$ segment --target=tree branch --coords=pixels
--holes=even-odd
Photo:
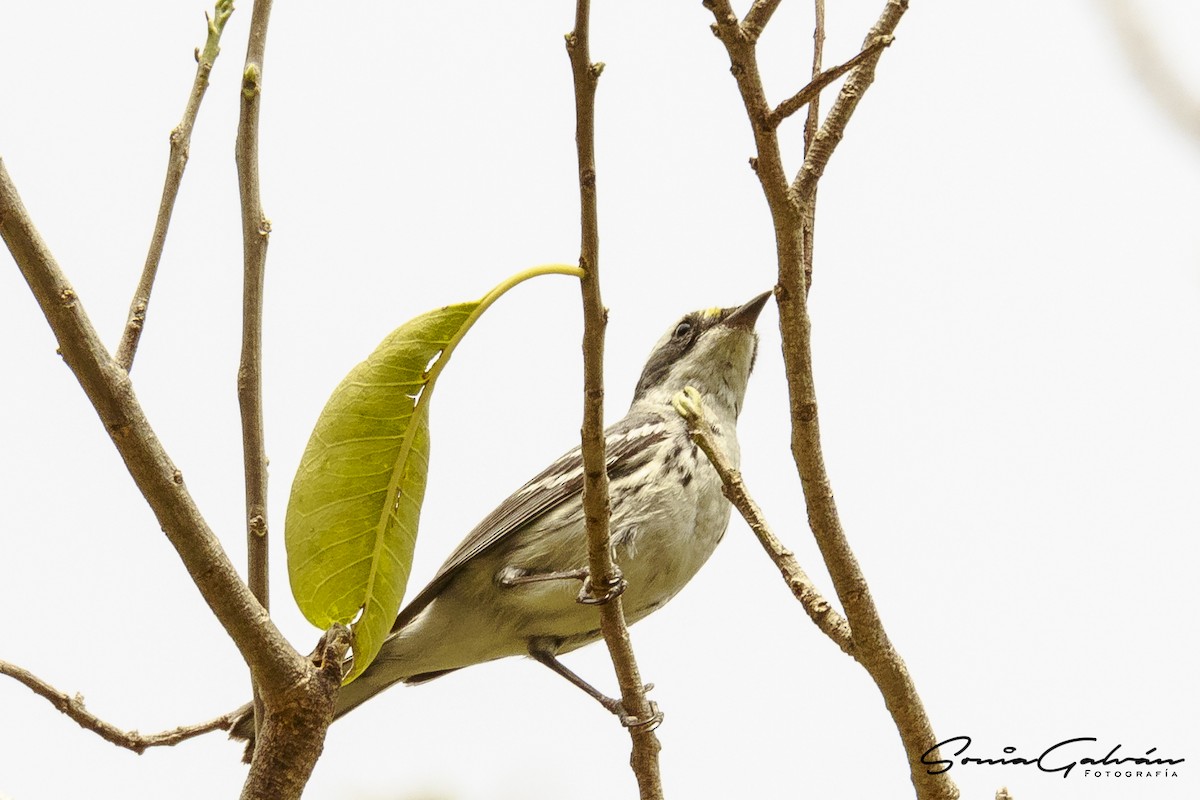
[[[332,721],[343,673],[343,663],[351,642],[351,633],[348,627],[336,624],[324,633],[307,662],[309,680],[282,697],[263,692],[265,712],[255,740],[250,768],[240,800],[299,800],[322,750],[327,730]]]
[[[62,357],[78,379],[136,483],[208,605],[224,627],[262,685],[279,691],[304,679],[304,660],[293,650],[246,587],[184,485],[183,476],[168,457],[139,404],[127,373],[108,355],[78,297],[35,228],[3,163],[0,159],[0,232],[56,336]]]
[[[698,393],[689,387],[673,400],[674,407],[688,423],[690,436],[702,449],[722,480],[723,492],[743,517],[781,574],[791,591],[813,622],[848,655],[858,658],[848,623],[819,591],[795,558],[770,529],[760,508],[750,495],[740,472],[730,464],[728,458],[715,441],[711,425],[705,417]]]
[[[741,27],[756,42],[780,4],[783,0],[756,0],[747,13]]]
[[[172,746],[186,740],[216,730],[229,730],[237,714],[231,713],[200,724],[178,727],[161,733],[144,735],[134,731],[123,731],[86,710],[82,695],[68,695],[19,666],[0,660],[0,673],[13,678],[47,700],[56,708],[84,728],[93,732],[111,743],[140,754],[150,747],[163,746]]]
[[[733,13],[728,0],[704,0],[716,19],[712,30],[726,48],[756,144],[757,156],[752,162],[770,208],[776,234],[779,280],[776,290],[792,421],[791,447],[806,501],[809,525],[818,544],[851,629],[857,657],[877,685],[894,720],[906,750],[912,782],[920,800],[952,800],[959,796],[958,789],[945,773],[931,776],[921,765],[920,758],[937,740],[906,667],[886,636],[865,579],[843,531],[823,458],[813,372],[805,268],[805,220],[811,221],[817,183],[863,93],[871,84],[882,46],[867,57],[851,72],[825,121],[812,141],[797,179],[791,186],[784,172],[776,129],[769,124],[771,113],[763,90],[754,41]],[[881,16],[866,38],[864,51],[881,38],[890,37],[907,7],[907,0],[889,0]]]
[[[325,638],[324,654],[318,667],[294,651],[238,574],[184,486],[183,479],[163,449],[136,398],[128,373],[107,353],[77,296],[33,225],[4,166],[0,160],[0,232],[56,336],[62,356],[80,382],[135,481],[204,598],[241,653],[262,696],[265,713],[249,775],[242,793],[243,800],[289,800],[299,797],[321,750],[340,684],[342,660],[349,642],[348,628],[334,628]],[[252,44],[258,36],[259,45],[250,49],[261,54],[261,36],[265,29],[265,14],[260,4],[255,6],[251,28]]]
[[[239,186],[243,239],[243,329],[237,388],[242,427],[248,568],[247,579],[250,590],[265,609],[269,609],[269,546],[267,516],[267,463],[262,405],[262,323],[263,289],[270,224],[261,207],[258,147],[261,89],[267,29],[272,5],[271,0],[256,0],[253,9],[241,91],[240,115],[235,150]],[[252,685],[256,724],[261,724],[263,711],[258,685]]]
[[[814,0],[814,13],[813,52],[810,75],[815,78],[821,73],[823,62],[823,52],[825,40],[825,0]],[[806,155],[815,137],[819,123],[819,94],[808,103],[808,110],[804,130],[804,151]]]
[[[241,112],[235,149],[242,213],[244,270],[243,335],[238,377],[238,396],[242,419],[245,471],[250,587],[264,608],[268,608],[266,490],[267,474],[262,411],[261,354],[263,287],[270,224],[261,207],[258,144],[261,86],[266,33],[272,0],[256,0],[254,8],[241,93]]]
[[[861,64],[892,43],[893,37],[878,37],[864,49],[845,63],[819,73],[804,87],[794,95],[781,103],[768,117],[768,124],[773,128],[777,127],[787,118],[806,105],[817,99],[823,89],[838,78]]]
[[[583,502],[588,542],[590,595],[599,605],[601,629],[617,675],[624,709],[637,721],[629,725],[632,742],[631,765],[637,779],[641,800],[660,800],[663,796],[658,758],[661,747],[653,729],[660,718],[656,708],[646,698],[643,683],[631,645],[619,591],[624,581],[612,558],[609,526],[610,514],[603,420],[603,347],[607,315],[600,293],[599,249],[594,142],[595,88],[604,65],[590,61],[589,32],[590,0],[577,0],[574,29],[566,38],[575,92],[576,135],[581,211],[581,244],[580,265],[585,272],[581,280],[584,321],[583,349],[584,375],[584,407],[581,442],[584,470]]]
[[[313,680],[313,667],[294,651],[243,582],[186,489],[181,473],[169,459],[137,400],[128,373],[109,356],[76,295],[32,223],[4,165],[0,159],[0,233],[16,261],[58,340],[60,353],[78,379],[136,483],[205,600],[242,654],[269,707],[290,723],[281,728],[278,744],[267,735],[269,752],[297,739],[310,750],[311,762],[315,762],[323,737],[322,716],[302,714],[315,704],[328,704],[327,727],[338,687]],[[298,790],[292,794],[273,793],[273,770],[264,765],[257,773],[253,767],[242,796],[250,800],[283,800],[300,795]],[[312,770],[290,769],[292,763],[273,753],[271,764],[306,778]]]
[[[811,291],[815,246],[815,210],[817,197],[815,189],[809,201],[803,208],[801,239],[801,256],[805,280],[806,292]],[[814,0],[814,41],[811,74],[815,77],[821,72],[823,61],[823,53],[825,38],[825,0]],[[820,120],[820,104],[818,95],[809,103],[804,128],[804,155],[808,154],[816,137]]]
[[[197,70],[181,123],[170,133],[170,150],[167,170],[160,205],[143,271],[130,306],[127,322],[114,359],[127,373],[131,369],[145,321],[151,294],[162,255],[174,206],[189,156],[191,136],[201,103],[209,84],[209,76],[220,50],[219,41],[225,25],[234,10],[232,0],[217,0],[212,19],[205,15],[208,33],[205,48],[196,50]]]
[[[874,81],[876,65],[908,6],[908,0],[888,0],[883,12],[864,40],[862,51],[875,50],[858,64],[844,84],[830,111],[807,152],[802,166],[792,184],[792,189],[803,203],[809,199],[844,133],[845,128],[865,92]],[[883,46],[876,46],[880,40],[887,40]]]
[[[711,28],[714,34],[725,47],[731,62],[730,70],[737,84],[750,124],[756,147],[756,156],[750,162],[762,185],[772,217],[777,222],[778,242],[783,231],[797,228],[800,212],[799,204],[789,194],[776,132],[769,122],[772,110],[767,101],[757,63],[755,40],[747,34],[745,24],[740,24],[728,0],[704,0],[704,6],[713,13],[715,21]]]

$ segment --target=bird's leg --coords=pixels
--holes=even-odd
[[[501,586],[507,588],[541,582],[560,580],[579,580],[586,581],[589,571],[585,568],[574,570],[539,573],[526,573],[522,570],[510,567],[501,571],[498,582]]]
[[[597,598],[591,595],[590,571],[586,567],[573,570],[538,573],[527,573],[517,568],[509,567],[501,571],[497,580],[500,586],[508,588],[542,582],[561,580],[579,580],[583,582],[577,601],[584,604],[601,604],[609,602],[624,592],[627,583],[618,570],[605,584],[605,593]]]
[[[553,647],[546,640],[534,639],[530,641],[528,653],[532,658],[566,679],[598,702],[607,710],[618,718],[624,726],[629,728],[646,727],[650,730],[656,729],[664,717],[655,703],[650,703],[652,714],[648,719],[640,719],[627,713],[620,700],[606,696],[557,659]],[[643,688],[644,693],[653,690],[653,684],[646,684]]]

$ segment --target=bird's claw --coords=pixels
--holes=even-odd
[[[590,576],[585,577],[577,599],[580,603],[588,605],[599,605],[608,603],[620,596],[625,590],[628,584],[618,570],[613,575],[609,576],[603,583],[604,594],[598,597],[594,596],[592,592],[592,582]]]
[[[645,718],[639,718],[635,716],[626,714],[619,714],[618,717],[623,726],[632,730],[639,730],[643,732],[650,732],[655,730],[660,726],[664,719],[664,715],[654,701],[648,701],[649,716]]]
[[[628,713],[620,699],[601,696],[597,698],[603,707],[616,716],[624,727],[632,729],[642,729],[647,732],[655,730],[663,721],[664,716],[656,703],[648,700],[649,716],[644,718]],[[654,684],[650,683],[643,686],[643,693],[647,694],[654,688]]]

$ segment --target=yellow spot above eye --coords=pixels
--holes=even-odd
[[[712,307],[703,311],[704,316],[711,318],[718,317],[721,313],[723,309],[719,307]]]

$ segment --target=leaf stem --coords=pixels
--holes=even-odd
[[[482,297],[476,309],[469,315],[456,335],[451,338],[427,373],[426,392],[431,388],[451,354],[473,325],[488,308],[512,288],[526,281],[539,276],[556,274],[572,276],[583,279],[585,272],[580,266],[552,263],[533,267],[518,272],[501,282]],[[424,391],[418,404],[425,398]]]

